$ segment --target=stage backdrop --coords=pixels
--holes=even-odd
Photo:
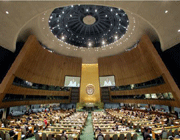
[[[100,102],[100,96],[99,79],[99,75],[98,64],[82,64],[81,77],[80,95],[80,102],[83,103],[83,102],[86,103],[91,103]]]

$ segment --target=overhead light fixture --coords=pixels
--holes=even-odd
[[[66,38],[63,36],[60,38],[63,40]]]
[[[6,11],[6,14],[9,14],[9,11]]]
[[[91,47],[92,45],[91,41],[90,43],[89,41],[88,46]]]
[[[64,11],[61,12],[64,14]]]
[[[118,38],[118,36],[116,35],[114,37],[116,41]]]
[[[180,29],[177,31],[180,32]]]
[[[113,11],[112,7],[111,9],[111,13]]]
[[[97,9],[95,9],[95,12],[97,12]]]
[[[165,13],[168,13],[168,10],[165,10]]]
[[[70,6],[73,7],[73,5]]]
[[[102,44],[103,45],[105,45],[105,41],[103,39]]]
[[[86,12],[90,11],[88,10],[90,9],[86,9]]]
[[[107,17],[107,15],[104,16]]]
[[[71,17],[72,17],[71,13],[70,16]]]

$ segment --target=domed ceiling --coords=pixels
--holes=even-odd
[[[180,2],[178,1],[134,1],[108,1],[103,1],[1,1],[0,4],[0,27],[0,46],[4,47],[13,52],[16,48],[16,41],[26,41],[29,35],[35,35],[41,44],[52,52],[57,53],[62,55],[73,56],[82,58],[83,63],[97,63],[97,58],[118,54],[127,51],[136,44],[143,34],[146,34],[150,37],[151,41],[160,41],[162,50],[165,50],[179,43],[180,41],[180,19],[179,15],[180,9]]]
[[[68,43],[68,44],[80,47],[100,47],[106,45],[108,45],[116,41],[123,36],[128,28],[129,22],[127,14],[121,9],[110,7],[105,6],[89,5],[72,5],[70,6],[62,7],[54,9],[50,16],[49,21],[49,26],[52,33],[61,41]]]

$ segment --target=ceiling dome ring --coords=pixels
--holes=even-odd
[[[54,9],[54,10],[51,14],[49,20],[49,26],[52,33],[60,40],[67,43],[68,44],[79,47],[99,47],[110,44],[118,40],[119,39],[126,33],[129,23],[128,17],[125,12],[121,9],[116,8],[112,7],[103,6],[85,5],[72,5],[70,6],[62,7]]]

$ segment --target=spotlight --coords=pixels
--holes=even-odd
[[[102,44],[103,45],[105,45],[105,41],[103,39]]]
[[[168,10],[165,10],[165,13],[168,13]]]
[[[9,11],[6,11],[6,14],[9,14]]]
[[[114,37],[116,41],[118,38],[118,36],[116,35]]]
[[[63,40],[66,38],[63,36],[60,38]]]
[[[91,47],[92,45],[91,41],[90,43],[89,41],[88,46]]]

